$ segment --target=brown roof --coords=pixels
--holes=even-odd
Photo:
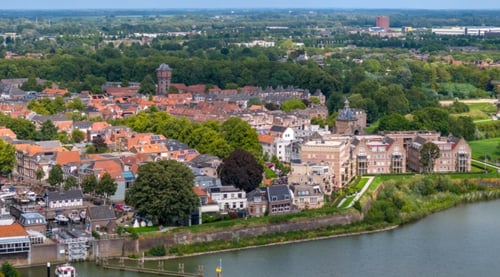
[[[23,229],[22,225],[17,222],[16,223],[9,225],[0,225],[0,238],[4,238],[20,236],[28,236],[28,234],[24,228]]]

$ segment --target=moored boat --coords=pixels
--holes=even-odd
[[[65,216],[63,214],[59,214],[54,217],[54,220],[60,224],[67,224],[69,221],[69,219]]]
[[[75,277],[77,276],[76,272],[76,268],[67,263],[65,264],[63,264],[56,267],[55,273],[56,277]]]

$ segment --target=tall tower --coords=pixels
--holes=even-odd
[[[389,31],[390,25],[389,21],[389,17],[387,16],[377,16],[376,19],[376,27],[380,27],[384,29],[385,31]]]
[[[168,65],[163,63],[156,69],[157,83],[158,81],[156,95],[167,95],[170,83],[171,82],[172,70]]]

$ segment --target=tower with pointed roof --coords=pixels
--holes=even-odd
[[[337,134],[346,135],[356,135],[363,134],[364,130],[366,126],[366,112],[363,110],[350,108],[349,104],[349,100],[346,98],[344,102],[344,108],[340,110],[336,119],[335,127]]]
[[[157,88],[156,95],[167,95],[171,80],[172,73],[172,69],[166,64],[162,63],[156,70],[157,82]]]

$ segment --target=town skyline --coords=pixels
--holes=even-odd
[[[313,9],[333,9],[337,8],[342,9],[428,9],[432,10],[449,9],[467,9],[478,10],[485,9],[489,10],[494,9],[500,9],[500,2],[492,0],[483,0],[474,2],[466,1],[456,1],[450,0],[436,1],[426,0],[409,2],[405,1],[389,0],[373,2],[374,1],[360,0],[354,1],[342,0],[332,1],[324,0],[302,1],[294,0],[284,1],[286,0],[268,1],[259,0],[248,2],[237,2],[226,0],[215,0],[210,2],[198,0],[189,0],[175,3],[156,0],[152,0],[144,2],[134,0],[114,1],[102,1],[92,0],[81,2],[73,2],[58,0],[51,0],[42,2],[34,0],[19,1],[3,3],[1,9],[45,10],[50,9],[246,9],[275,8],[292,9],[296,8]]]

